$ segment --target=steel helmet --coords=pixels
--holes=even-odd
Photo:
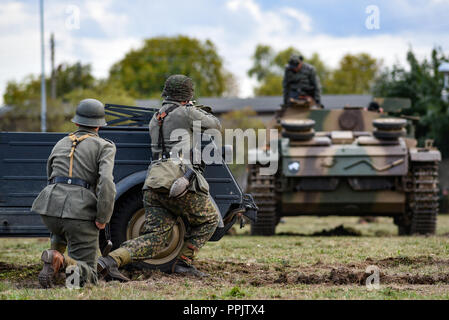
[[[84,99],[78,104],[75,115],[72,121],[77,124],[90,127],[99,127],[107,125],[105,118],[105,112],[104,105],[99,101],[95,99]]]
[[[168,100],[178,101],[188,101],[192,100],[194,91],[194,85],[192,79],[184,75],[173,75],[168,77],[165,83],[165,85],[162,93],[162,97]]]

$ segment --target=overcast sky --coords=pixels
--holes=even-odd
[[[186,35],[204,40],[209,39],[215,43],[227,69],[236,75],[239,83],[241,96],[250,96],[255,82],[247,77],[246,73],[251,65],[251,57],[257,44],[264,43],[280,50],[290,46],[298,48],[307,56],[316,51],[330,67],[336,67],[341,57],[346,53],[367,52],[378,58],[383,58],[385,66],[398,62],[404,62],[407,49],[411,46],[420,57],[429,56],[432,47],[440,46],[449,54],[449,0],[351,0],[313,0],[309,1],[287,0],[274,1],[262,0],[168,0],[161,1],[145,0],[45,0],[46,69],[49,73],[49,40],[51,31],[56,35],[56,63],[79,61],[92,64],[94,76],[107,77],[110,66],[132,48],[140,48],[143,39],[158,36]],[[21,80],[28,74],[40,74],[39,0],[0,0],[0,93],[2,97],[8,80]]]

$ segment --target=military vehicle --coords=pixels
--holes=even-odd
[[[386,216],[393,217],[400,235],[435,233],[438,210],[438,165],[442,156],[428,141],[425,147],[419,148],[413,136],[413,117],[400,116],[402,110],[410,106],[410,100],[392,99],[378,99],[383,112],[373,112],[361,107],[343,107],[339,109],[327,109],[310,107],[305,99],[283,107],[277,114],[272,126],[280,130],[279,140],[270,142],[278,145],[278,157],[272,149],[268,150],[257,149],[249,151],[249,166],[247,191],[252,193],[259,208],[257,222],[252,224],[251,233],[255,235],[273,235],[280,218],[284,216],[314,215],[321,216],[331,215],[352,216]],[[267,160],[278,161],[278,172],[274,175],[262,175],[260,169]]]
[[[38,214],[30,211],[32,202],[47,183],[46,168],[47,159],[53,147],[67,133],[9,132],[0,132],[0,237],[45,237],[49,235]],[[148,166],[152,162],[151,140],[148,130],[148,124],[156,109],[114,105],[106,105],[106,114],[109,119],[108,126],[100,129],[100,136],[114,141],[117,148],[114,171],[114,179],[117,191],[113,215],[108,230],[113,243],[113,248],[117,248],[122,242],[140,235],[143,229],[144,215],[142,189]],[[251,196],[243,193],[223,159],[222,164],[207,165],[204,174],[209,184],[211,197],[220,213],[221,221],[210,241],[219,241],[237,221],[243,219],[255,219],[257,209]],[[144,262],[145,267],[164,269],[172,263],[181,249],[184,241],[184,236],[189,227],[188,222],[180,218],[174,228],[166,248],[156,258]],[[102,233],[101,239],[109,238],[108,234]]]

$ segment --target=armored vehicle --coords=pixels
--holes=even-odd
[[[148,124],[156,109],[114,105],[106,105],[106,114],[109,118],[108,126],[100,129],[100,136],[112,140],[117,148],[114,171],[114,179],[117,191],[113,215],[106,234],[101,234],[101,238],[111,238],[114,249],[124,241],[139,236],[143,229],[144,215],[142,189],[148,166],[152,162],[151,140],[148,130]],[[9,132],[0,132],[0,237],[37,237],[48,236],[48,231],[38,215],[30,210],[33,201],[47,183],[46,168],[47,159],[53,147],[67,133]],[[206,165],[204,175],[210,186],[211,197],[220,213],[221,220],[210,241],[219,241],[231,227],[242,218],[255,219],[257,209],[251,196],[243,193],[224,160],[221,164]],[[189,228],[188,222],[180,218],[174,228],[166,248],[156,258],[145,261],[145,267],[164,269],[172,263],[183,246],[184,236]]]
[[[399,99],[379,101],[385,111],[373,112],[361,107],[343,107],[338,109],[311,108],[306,101],[298,101],[282,108],[277,114],[273,127],[278,128],[280,132],[278,141],[271,141],[271,145],[276,144],[278,151],[276,155],[272,147],[268,150],[251,150],[248,180],[248,191],[252,193],[259,208],[257,222],[252,224],[251,234],[256,235],[274,235],[276,226],[282,216],[314,215],[321,216],[331,215],[352,216],[392,216],[401,235],[418,234],[431,234],[435,233],[438,210],[438,165],[441,158],[440,152],[432,147],[431,142],[427,142],[425,147],[419,148],[413,132],[413,117],[399,116],[393,118],[391,114],[400,115],[402,110],[411,104]],[[276,175],[262,175],[260,169],[267,160],[278,161],[278,169]]]

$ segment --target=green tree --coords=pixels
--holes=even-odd
[[[248,71],[248,75],[251,77],[255,77],[259,83],[259,86],[254,89],[255,95],[266,95],[270,96],[277,95],[282,95],[282,81],[284,74],[285,67],[292,54],[301,55],[300,51],[293,47],[289,47],[276,53],[270,46],[259,44],[256,48],[252,57],[253,63],[252,67]],[[309,58],[305,57],[304,61],[314,66],[321,83],[327,78],[329,71],[327,67],[316,52]]]
[[[13,108],[0,118],[0,130],[5,131],[40,131],[40,114],[41,100],[40,77],[29,75],[21,82],[12,81],[8,82],[4,95],[4,100],[5,104]],[[67,126],[67,122],[73,114],[70,114],[70,108],[62,105],[61,99],[50,99],[47,91],[47,127],[48,131],[68,131]],[[49,89],[50,80],[46,79],[47,89]]]
[[[55,73],[56,79],[57,99],[64,99],[64,96],[74,90],[92,89],[98,84],[91,73],[91,65],[89,64],[84,65],[79,62],[73,64],[63,63],[58,66]],[[25,77],[22,82],[12,81],[8,82],[4,95],[5,104],[19,108],[34,109],[32,108],[40,109],[41,79],[37,76],[32,75]],[[46,80],[47,97],[49,97],[50,89],[50,80],[49,76]]]
[[[47,127],[49,131],[68,131],[74,129],[73,125],[69,121],[75,112],[75,108],[79,101],[86,98],[95,98],[105,103],[130,104],[134,104],[135,101],[120,84],[112,81],[102,80],[96,80],[91,74],[91,66],[78,63],[72,65],[68,64],[61,64],[57,69],[56,85],[58,94],[56,99],[50,99],[50,78],[46,78],[47,98]],[[31,75],[20,82],[14,81],[8,82],[4,95],[4,103],[14,108],[0,118],[0,129],[10,131],[40,131],[40,125],[41,93],[41,87],[40,77]]]
[[[368,54],[366,53],[361,53],[356,55],[346,54],[340,61],[339,68],[331,72],[328,78],[324,83],[325,93],[336,94],[365,94],[371,92],[371,87],[379,69],[379,62]]]
[[[423,145],[425,139],[434,139],[436,145],[441,151],[444,157],[449,157],[449,145],[446,140],[449,135],[449,105],[441,99],[441,93],[443,86],[443,75],[438,72],[438,68],[442,62],[449,61],[449,56],[445,56],[441,48],[434,48],[431,53],[430,59],[425,58],[420,62],[411,49],[407,52],[407,57],[408,69],[398,64],[390,68],[385,68],[375,82],[373,89],[373,95],[381,97],[401,97],[411,99],[411,108],[404,110],[404,114],[417,116],[421,117],[421,121],[416,125],[416,134],[420,145]]]
[[[85,89],[92,88],[95,84],[95,79],[91,72],[91,65],[89,64],[84,65],[79,62],[73,64],[63,63],[58,66],[56,70],[56,87],[57,97],[62,97],[66,94],[74,90],[79,89]]]
[[[99,100],[106,104],[107,103],[119,104],[126,105],[135,105],[135,99],[131,97],[128,93],[120,84],[104,80],[98,80],[96,85],[90,88],[84,89],[79,88],[72,91],[65,95],[64,96],[64,101],[72,105],[77,105],[81,100],[89,98],[94,98]]]
[[[283,76],[271,73],[267,75],[258,87],[254,88],[254,94],[257,96],[275,96],[282,95],[283,88],[282,86],[282,82]]]
[[[128,52],[124,58],[112,66],[110,70],[110,79],[121,84],[133,97],[140,98],[159,97],[167,77],[173,74],[183,74],[192,78],[195,84],[195,96],[221,96],[226,90],[226,84],[229,83],[228,74],[224,69],[222,59],[218,54],[215,46],[210,40],[202,41],[184,36],[176,37],[158,37],[145,40],[142,48]]]
[[[253,62],[253,66],[248,71],[248,75],[251,77],[255,77],[260,82],[264,80],[267,76],[271,74],[276,73],[277,70],[273,70],[273,65],[274,53],[273,49],[269,46],[265,45],[258,45],[255,50],[255,52],[252,57]]]

